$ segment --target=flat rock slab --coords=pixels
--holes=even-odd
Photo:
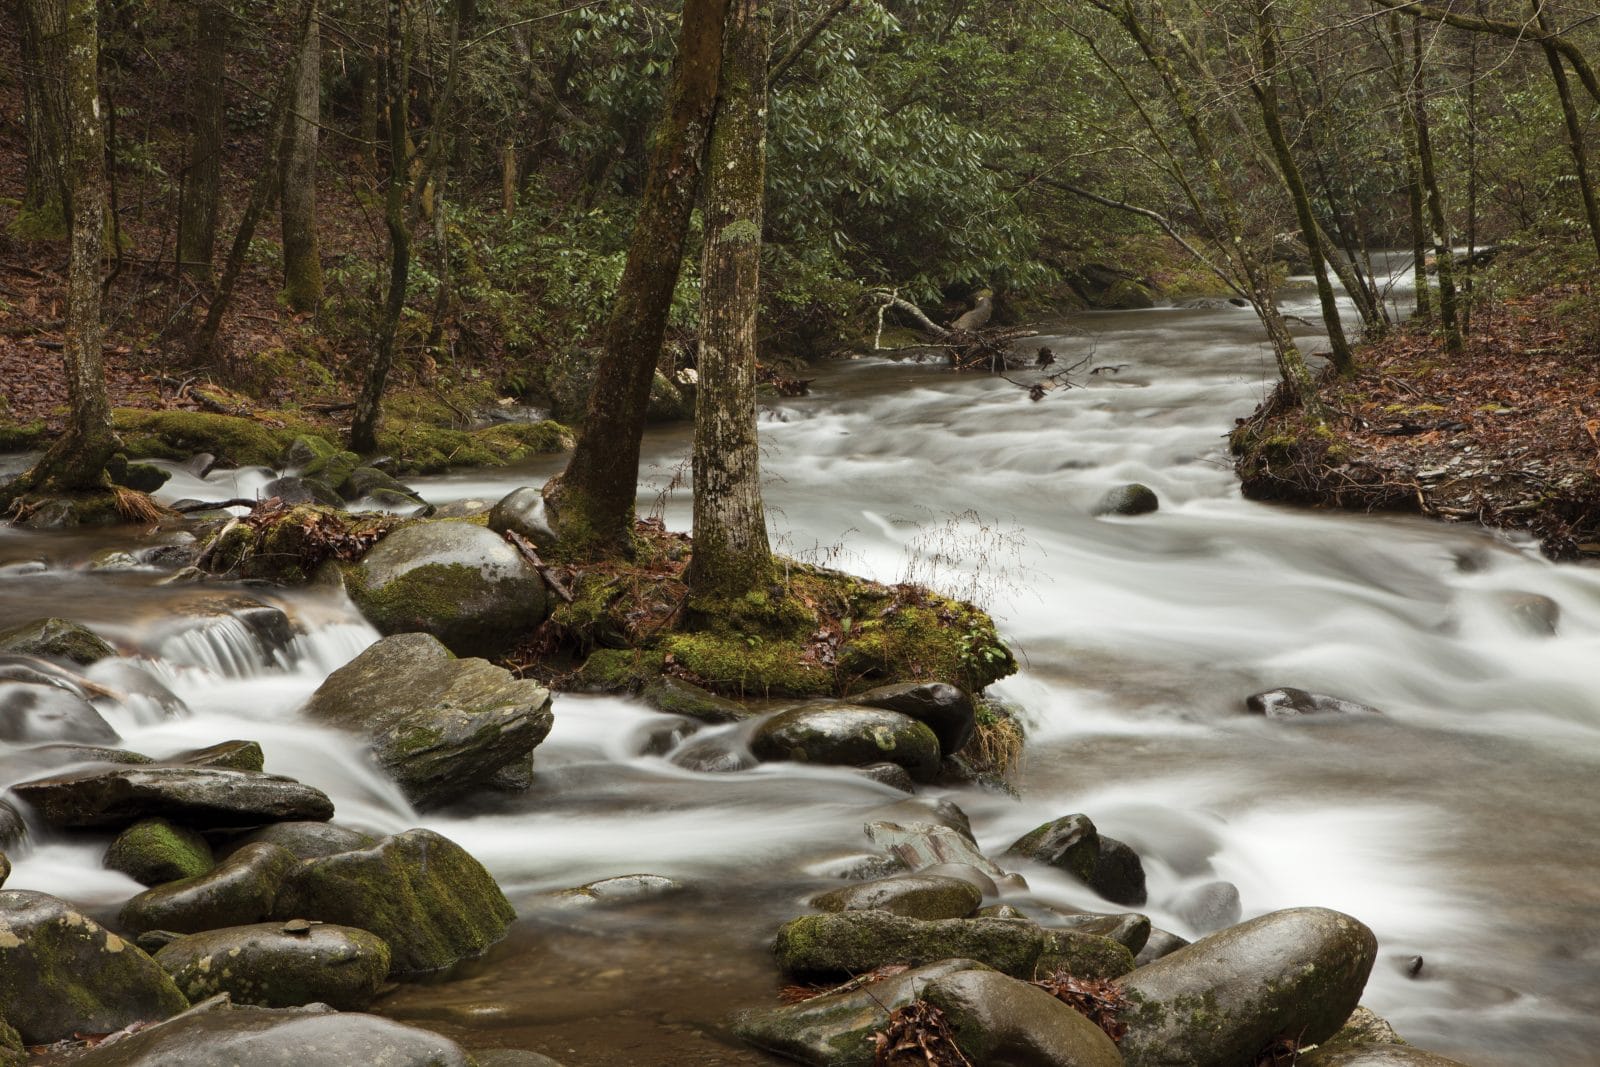
[[[342,1011],[359,1011],[371,1003],[386,980],[390,965],[390,949],[380,938],[364,930],[329,924],[263,923],[209,931],[177,939],[158,951],[154,959],[172,976],[179,989],[194,1002],[225,991],[235,1003],[272,1007],[289,1007],[322,1002]]]
[[[115,744],[120,735],[83,696],[64,687],[46,682],[17,681],[0,681],[0,740],[12,742],[69,742],[94,745]]]
[[[159,767],[115,767],[33,780],[14,786],[15,795],[31,804],[43,820],[57,828],[76,829],[122,828],[149,817],[164,817],[181,824],[196,827],[236,827],[291,820],[327,820],[333,816],[333,804],[325,793],[287,777],[255,772],[217,768]]]
[[[818,909],[831,912],[870,910],[881,910],[897,915],[925,920],[956,919],[971,916],[982,902],[984,892],[970,881],[934,874],[918,873],[894,876],[861,883],[854,883],[814,898],[811,904]]]

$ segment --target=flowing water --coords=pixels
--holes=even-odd
[[[877,358],[826,368],[808,397],[777,402],[762,412],[768,510],[783,552],[888,579],[917,578],[984,600],[1020,653],[1024,669],[995,690],[1020,709],[1031,734],[1016,798],[952,791],[992,855],[1039,822],[1080,810],[1145,855],[1155,924],[1194,937],[1209,924],[1197,903],[1219,879],[1236,885],[1245,917],[1300,904],[1350,911],[1378,931],[1381,954],[1364,1000],[1414,1042],[1478,1066],[1591,1063],[1600,1044],[1600,684],[1600,571],[1545,562],[1530,543],[1418,520],[1274,508],[1241,500],[1221,435],[1261,399],[1273,363],[1250,313],[1224,306],[1077,316],[1070,330],[1034,341],[1102,369],[1036,403],[1007,381]],[[261,740],[271,770],[302,778],[333,795],[341,821],[384,832],[425,824],[459,841],[490,867],[524,917],[505,944],[446,983],[401,989],[378,1007],[481,1047],[533,1047],[572,1065],[771,1063],[723,1039],[719,1024],[733,1008],[772,1003],[778,980],[765,951],[773,928],[868,849],[861,825],[906,798],[844,772],[777,764],[735,774],[694,774],[670,761],[681,723],[624,700],[561,695],[533,791],[419,817],[344,737],[301,723],[296,709],[322,677],[376,637],[343,600],[328,592],[170,586],[115,534],[44,535],[0,528],[0,625],[49,613],[77,618],[122,646],[189,709],[174,718],[158,689],[107,709],[126,746],[158,757],[235,736]],[[137,887],[98,866],[97,846],[38,837],[7,885],[53,891],[110,912]],[[629,907],[561,911],[543,901],[547,891],[634,871],[672,875],[686,891]],[[1286,684],[1380,707],[1386,715],[1283,724],[1244,714],[1245,695]],[[650,435],[639,505],[687,526],[687,490],[665,493],[689,450],[685,428]],[[496,497],[558,469],[559,456],[516,470],[456,474],[415,483],[429,501]],[[1089,516],[1106,487],[1131,480],[1156,489],[1161,511],[1131,520]],[[1035,899],[1066,908],[1115,910],[1053,871],[1026,866]],[[227,486],[170,485],[170,496],[247,496],[266,474],[243,471]],[[1528,623],[1529,596],[1551,598],[1561,612],[1554,635]],[[240,607],[240,597],[282,608],[296,628],[288,634]],[[0,763],[11,782],[39,761],[15,754]],[[127,668],[111,666],[106,683],[128,689]]]

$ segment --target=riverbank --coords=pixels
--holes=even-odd
[[[1600,399],[1593,384],[1600,353],[1600,303],[1592,281],[1574,278],[1477,307],[1462,353],[1448,354],[1432,323],[1412,323],[1358,349],[1355,373],[1344,377],[1323,375],[1317,395],[1331,416],[1321,422],[1277,392],[1231,433],[1230,442],[1244,493],[1248,498],[1366,511],[1404,512],[1532,534],[1553,560],[1600,557]]]

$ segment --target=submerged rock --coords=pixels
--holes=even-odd
[[[1131,847],[1115,839],[1100,835],[1092,821],[1086,815],[1074,814],[1046,823],[1020,838],[1008,850],[1007,854],[1023,856],[1068,872],[1111,902],[1128,906],[1141,906],[1147,899],[1145,876],[1141,860]]]
[[[139,894],[125,904],[118,918],[123,927],[135,933],[156,930],[190,933],[254,923],[270,917],[281,886],[298,861],[291,852],[269,843],[257,843],[238,850],[206,874],[163,884]]]
[[[388,944],[365,930],[327,924],[264,923],[220,929],[180,938],[159,949],[154,959],[171,975],[179,989],[193,1002],[220,993],[228,993],[234,1003],[274,1007],[288,1007],[321,1002],[343,1011],[359,1011],[370,1004],[385,982],[391,964]]]
[[[112,933],[63,901],[43,893],[9,890],[0,892],[0,1017],[15,1027],[27,1044],[46,1044],[81,1033],[104,1033],[118,1030],[132,1023],[162,1019],[189,1006],[168,975],[145,952]]]
[[[1367,705],[1337,697],[1315,693],[1292,687],[1283,687],[1253,694],[1246,699],[1246,710],[1277,720],[1326,715],[1382,715],[1381,711]]]
[[[147,819],[136,823],[122,832],[110,845],[103,859],[106,868],[124,873],[146,887],[204,875],[215,867],[211,848],[200,834],[193,830],[177,826],[164,819]]]
[[[1147,486],[1139,483],[1129,483],[1109,490],[1101,497],[1092,510],[1094,516],[1114,515],[1133,516],[1151,513],[1159,510],[1159,499],[1156,493]]]
[[[1037,960],[1050,944],[1047,933],[1031,921],[1004,919],[957,919],[926,921],[879,911],[852,911],[799,917],[781,926],[773,948],[779,966],[786,974],[805,979],[822,979],[862,974],[887,964],[921,965],[951,958],[971,959],[1018,977],[1032,977]]]
[[[110,744],[119,740],[119,734],[84,697],[61,686],[20,681],[0,681],[0,740],[15,742],[67,741],[88,744]]]
[[[1337,1032],[1356,1006],[1376,956],[1376,938],[1366,926],[1346,915],[1317,907],[1278,911],[1206,937],[1128,975],[1121,983],[1133,1007],[1123,1016],[1130,1029],[1121,1044],[1128,1067],[1164,1067],[1169,1064],[1192,1064],[1196,1067],[1229,1067],[1249,1061],[1274,1038],[1287,1033],[1303,1044],[1322,1042]]]
[[[961,751],[971,740],[976,730],[976,710],[972,697],[956,686],[938,682],[922,682],[882,686],[850,697],[850,702],[855,705],[899,712],[925,724],[936,734],[942,754],[951,755]]]
[[[491,656],[506,650],[537,627],[549,613],[549,600],[544,582],[529,560],[497,534],[470,523],[448,521],[416,524],[399,529],[374,546],[347,575],[347,591],[364,616],[383,634],[430,632],[459,656]]]
[[[111,828],[127,826],[147,817],[164,817],[189,826],[245,826],[284,820],[326,820],[333,815],[333,804],[323,792],[290,778],[262,773],[216,768],[158,767],[122,767],[87,771],[24,782],[13,787],[16,794],[34,807],[45,821],[58,828]]]
[[[360,733],[370,741],[375,758],[419,807],[441,804],[488,784],[501,770],[526,763],[552,726],[549,691],[480,659],[457,659],[437,638],[421,633],[392,636],[378,642],[328,677],[311,697],[304,711],[308,718]]]
[[[0,631],[0,653],[49,657],[86,666],[104,658],[116,655],[116,650],[108,643],[83,626],[66,619],[52,617],[37,620]]]
[[[550,894],[548,899],[560,907],[574,907],[607,904],[619,904],[659,898],[684,891],[686,887],[683,883],[663,876],[648,874],[633,874],[607,878]]]
[[[274,918],[308,918],[369,930],[390,944],[392,978],[437,971],[478,955],[503,937],[516,914],[488,872],[461,847],[432,831],[416,829],[382,839],[373,847],[301,862],[276,902]]]
[[[265,1067],[470,1067],[472,1060],[459,1045],[435,1033],[369,1014],[333,1012],[323,1005],[289,1010],[230,1005],[227,996],[218,996],[169,1021],[93,1049],[73,1062],[88,1067],[216,1067],[223,1064]]]
[[[814,907],[828,912],[878,910],[896,915],[925,920],[956,919],[970,917],[983,901],[983,891],[971,882],[957,878],[924,873],[900,875],[850,885],[815,897],[811,902]]]
[[[975,1064],[1004,1064],[1019,1067],[1121,1067],[1123,1060],[1114,1042],[1089,1019],[1040,988],[993,971],[969,970],[934,978],[923,988],[922,999],[942,1010],[960,1049]]]
[[[938,773],[941,755],[937,738],[928,726],[898,712],[848,706],[802,706],[779,713],[762,723],[751,740],[751,751],[762,761],[782,760],[830,765],[861,766],[888,761],[903,766],[915,781],[930,782]]]

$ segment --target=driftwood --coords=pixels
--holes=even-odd
[[[933,322],[921,308],[890,290],[872,291],[871,296],[878,302],[877,327],[874,343],[874,351],[895,351],[882,346],[883,321],[886,312],[892,308],[909,318],[934,343],[914,347],[944,349],[951,367],[963,371],[982,370],[999,373],[1017,364],[1019,358],[1012,350],[1014,341],[1037,335],[1037,331],[1026,328],[991,327],[987,325],[993,313],[993,295],[986,290],[980,294],[976,306],[958,318],[948,328]]]

